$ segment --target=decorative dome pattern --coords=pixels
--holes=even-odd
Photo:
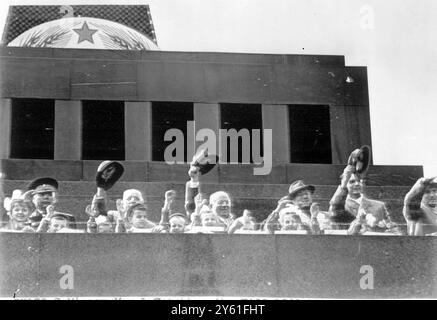
[[[52,48],[96,49],[123,50],[159,50],[156,44],[146,36],[133,29],[121,24],[115,22],[102,19],[86,17],[73,17],[69,18],[64,18],[47,22],[34,27],[24,32],[9,43],[8,46],[13,47],[29,47]]]

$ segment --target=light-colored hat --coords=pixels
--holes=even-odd
[[[112,217],[105,215],[99,215],[99,216],[95,218],[95,221],[97,225],[99,225],[103,223],[114,223],[113,219],[110,218]]]
[[[136,189],[128,189],[124,191],[123,196],[123,201],[127,201],[128,198],[132,196],[136,196],[139,200],[139,202],[144,202],[144,199],[142,195],[141,191],[140,191]]]
[[[32,190],[24,192],[19,189],[15,189],[17,190],[14,190],[11,197],[6,197],[4,200],[4,207],[9,213],[12,209],[12,207],[15,202],[25,202],[29,205],[32,206],[31,198],[32,194]]]
[[[169,221],[173,218],[179,218],[177,217],[184,219],[185,223],[188,224],[189,222],[189,220],[187,216],[185,215],[187,214],[179,213],[175,213],[169,216]]]
[[[315,189],[316,188],[312,185],[309,185],[305,184],[305,182],[301,180],[297,180],[292,183],[289,188],[289,194],[288,196],[290,200],[293,200],[300,191],[304,190],[308,190],[312,193],[314,193]]]

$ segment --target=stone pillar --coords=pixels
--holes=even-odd
[[[152,161],[152,113],[152,106],[151,102],[125,102],[125,160],[146,161]]]
[[[200,129],[204,129],[204,128],[212,130],[215,133],[217,141],[216,146],[218,149],[218,143],[220,124],[220,105],[216,103],[194,103],[194,112],[195,130],[196,134]],[[198,141],[196,144],[196,148],[203,143]],[[216,150],[217,153],[220,150]]]
[[[82,152],[82,108],[81,101],[73,100],[55,100],[55,112],[54,155],[54,160],[81,160]]]
[[[10,155],[11,139],[11,99],[0,99],[0,159],[8,159]]]
[[[195,120],[194,136],[200,129],[208,129],[214,132],[216,139],[216,154],[219,154],[219,140],[220,118],[220,105],[217,103],[194,103],[194,122]],[[218,164],[211,172],[206,175],[202,177],[202,181],[208,182],[219,183],[219,175]],[[195,148],[194,153],[197,149],[204,142],[197,142]],[[190,157],[187,161],[191,161]]]
[[[346,164],[350,153],[355,149],[365,145],[371,146],[371,136],[370,117],[369,106],[330,106],[330,122],[331,138],[332,160],[332,164]],[[370,163],[373,164],[372,156]]]
[[[263,129],[272,129],[272,160],[273,164],[285,164],[290,163],[290,135],[289,124],[288,105],[266,105],[262,104],[262,113]]]

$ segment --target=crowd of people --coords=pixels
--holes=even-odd
[[[137,233],[142,232],[163,233],[271,233],[319,234],[338,233],[352,235],[381,234],[392,235],[437,235],[437,178],[420,178],[406,195],[404,201],[403,214],[407,228],[401,228],[399,224],[393,221],[384,202],[368,198],[364,193],[363,177],[357,173],[354,165],[348,164],[341,175],[340,183],[330,201],[327,211],[321,210],[320,205],[313,200],[315,186],[306,184],[303,180],[294,181],[290,186],[288,194],[280,199],[275,209],[262,221],[258,221],[251,210],[244,210],[241,216],[233,214],[231,195],[224,191],[217,191],[207,197],[201,192],[200,169],[192,165],[188,173],[189,179],[186,184],[185,193],[185,212],[174,212],[173,207],[178,194],[173,190],[165,191],[160,221],[153,221],[146,199],[140,190],[132,189],[124,190],[122,199],[116,200],[116,208],[108,208],[108,191],[99,187],[84,211],[90,216],[85,228],[78,228],[74,215],[56,211],[58,196],[58,182],[51,178],[40,178],[33,181],[27,186],[28,191],[14,190],[11,197],[5,198],[4,203],[8,218],[1,231],[20,232],[52,233],[59,232],[113,233]]]

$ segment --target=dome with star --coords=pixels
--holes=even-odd
[[[95,18],[83,17],[73,17],[69,18],[64,18],[43,23],[24,32],[7,44],[11,47],[29,47],[52,48],[94,49],[123,50],[160,50],[157,46],[151,39],[139,32],[122,24],[107,20]]]

